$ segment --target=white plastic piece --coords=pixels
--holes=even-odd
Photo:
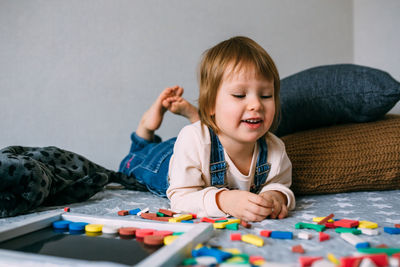
[[[213,265],[217,264],[218,262],[215,257],[209,256],[200,256],[195,258],[198,265],[202,265],[206,266]]]
[[[336,267],[334,266],[336,265],[331,262],[325,259],[321,259],[321,260],[314,261],[311,266],[314,267]]]
[[[111,225],[103,225],[102,230],[103,233],[106,234],[117,234],[119,229],[119,227]]]
[[[143,213],[145,213],[149,212],[149,208],[148,207],[142,210],[137,213],[137,216],[139,216]]]
[[[396,267],[400,266],[400,259],[398,258],[390,257],[389,260],[389,267]]]
[[[340,236],[346,241],[355,246],[357,246],[361,244],[368,243],[362,239],[356,235],[355,235],[351,233],[341,233]]]
[[[377,229],[363,228],[359,228],[360,231],[361,229],[362,234],[371,235],[379,235],[379,231]]]
[[[311,239],[312,235],[309,233],[305,232],[302,232],[298,233],[298,238],[302,239],[306,239],[307,240]]]
[[[375,263],[369,258],[365,258],[360,262],[362,263],[358,266],[361,267],[376,267]]]

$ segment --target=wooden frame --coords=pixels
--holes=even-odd
[[[17,223],[7,226],[0,227],[0,242],[5,241],[32,232],[51,226],[54,221],[63,220],[67,220],[75,222],[82,221],[90,223],[104,224],[125,227],[150,228],[160,230],[168,230],[178,232],[185,232],[177,240],[168,246],[164,246],[137,264],[136,266],[146,267],[153,266],[171,266],[178,265],[185,258],[190,257],[191,250],[199,243],[201,243],[209,239],[213,232],[213,228],[211,224],[203,223],[196,224],[186,223],[172,223],[137,220],[123,217],[119,218],[111,216],[97,216],[74,213],[68,213],[61,211],[57,211],[42,215]],[[11,258],[19,261],[22,266],[25,261],[29,261],[29,265],[36,261],[43,263],[44,259],[48,263],[63,263],[70,262],[74,265],[104,265],[104,262],[98,262],[70,259],[52,256],[34,254],[0,249],[0,258],[4,260]],[[121,264],[115,263],[107,262],[107,266],[121,266]]]

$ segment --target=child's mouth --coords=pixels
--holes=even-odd
[[[245,126],[247,126],[252,129],[255,129],[261,126],[262,120],[258,119],[246,119],[248,120],[243,120],[241,121],[247,125]]]

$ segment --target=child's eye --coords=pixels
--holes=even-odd
[[[264,99],[272,98],[272,95],[262,95],[261,98]]]
[[[238,98],[243,98],[246,96],[243,94],[232,94],[233,97]]]

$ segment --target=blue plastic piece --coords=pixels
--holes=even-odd
[[[73,222],[65,220],[59,220],[61,221],[57,221],[53,222],[53,228],[56,229],[62,230],[67,229],[68,229],[69,225],[70,224]]]
[[[400,234],[400,228],[386,227],[384,227],[384,232],[391,234]]]
[[[85,230],[85,226],[89,223],[81,222],[74,222],[69,224],[69,230],[72,231],[83,231]]]
[[[194,223],[194,221],[192,220],[183,220],[179,222],[183,223]]]
[[[227,259],[232,257],[232,254],[218,249],[211,248],[205,247],[203,247],[197,250],[192,250],[192,257],[209,256],[214,257],[217,261],[219,264]]]
[[[129,210],[129,214],[132,215],[138,215],[136,214],[142,210],[139,208],[135,208],[137,209]]]
[[[363,242],[361,243],[357,243],[355,247],[358,249],[361,248],[369,248],[370,246],[371,245],[367,242]]]
[[[284,231],[272,231],[270,235],[270,238],[281,239],[293,239],[293,234],[292,232]]]

